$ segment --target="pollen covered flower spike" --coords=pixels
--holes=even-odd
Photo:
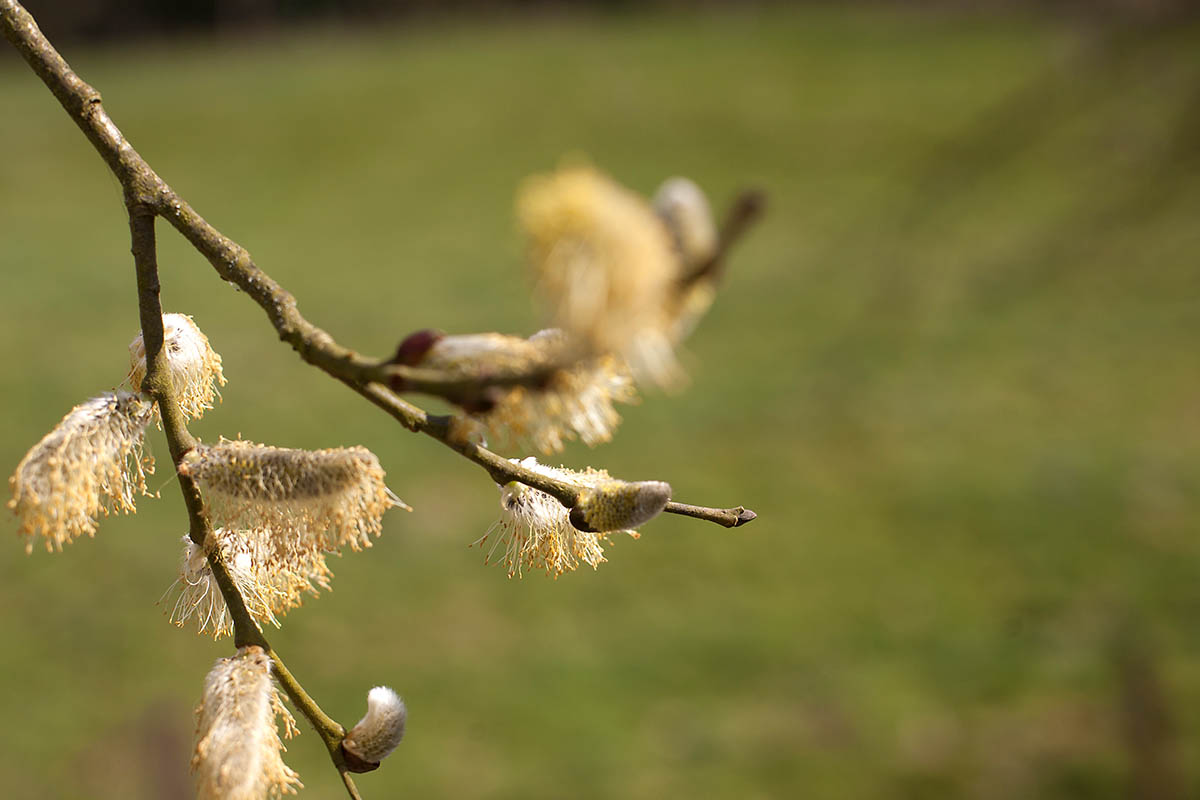
[[[197,709],[197,739],[191,764],[199,800],[257,800],[295,793],[302,785],[297,774],[282,761],[281,753],[284,749],[277,727],[277,717],[282,717],[288,736],[296,731],[294,720],[283,705],[271,678],[271,660],[260,647],[251,646],[240,649],[234,657],[218,659],[205,679],[203,697]]]
[[[407,709],[402,699],[390,687],[376,686],[368,694],[368,709],[366,714],[346,735],[342,743],[348,765],[355,772],[367,772],[378,768],[380,762],[398,747],[404,735],[406,723]]]
[[[279,626],[278,617],[301,605],[306,595],[317,595],[319,589],[329,590],[331,576],[324,553],[312,547],[295,546],[288,532],[279,533],[263,528],[244,530],[217,528],[212,532],[229,574],[245,603],[248,612],[258,623]],[[181,628],[194,620],[197,632],[219,638],[233,633],[233,621],[203,548],[185,536],[179,577],[166,593],[175,598],[170,611],[170,621]]]
[[[214,445],[198,445],[180,462],[179,471],[200,481],[212,515],[225,527],[242,529],[265,528],[286,542],[286,547],[335,553],[345,546],[358,550],[371,546],[371,538],[382,534],[382,515],[393,506],[411,509],[386,487],[384,472],[376,456],[364,447],[338,448],[312,451],[273,447],[242,440],[222,440]]]
[[[10,478],[12,497],[8,504],[19,520],[18,534],[28,538],[25,551],[32,552],[34,536],[43,537],[47,551],[53,551],[82,535],[95,535],[98,515],[135,512],[135,495],[146,494],[145,475],[153,472],[153,459],[143,455],[144,432],[152,417],[152,405],[134,394],[119,392],[102,394],[75,407],[25,455]]]
[[[206,410],[213,408],[213,400],[219,397],[218,387],[227,383],[222,371],[221,357],[214,351],[206,337],[190,316],[177,313],[163,314],[164,341],[163,351],[175,395],[182,412],[187,418],[200,418]],[[131,365],[129,380],[134,391],[139,391],[146,374],[145,346],[141,331],[129,345]]]
[[[662,386],[677,385],[683,377],[674,355],[669,307],[675,297],[680,268],[674,244],[665,225],[646,200],[589,166],[569,166],[550,174],[529,178],[518,192],[517,213],[528,242],[528,252],[539,290],[551,308],[553,322],[596,353],[614,353],[628,363],[636,376]]]
[[[579,439],[591,447],[610,440],[621,419],[615,403],[635,403],[638,399],[631,376],[623,361],[610,354],[580,358],[572,350],[566,334],[558,329],[542,330],[527,339],[496,333],[428,336],[421,331],[402,342],[399,353],[408,365],[436,369],[451,376],[481,379],[498,371],[527,372],[560,364],[542,386],[489,387],[488,403],[465,408],[453,421],[458,435],[531,447],[545,454],[561,451],[566,441]],[[419,352],[413,343],[424,336]]]
[[[501,487],[501,517],[476,544],[482,545],[495,533],[495,538],[487,553],[486,562],[501,559],[510,577],[519,577],[528,569],[539,569],[556,577],[585,563],[596,569],[604,560],[604,544],[609,543],[611,534],[624,533],[636,539],[640,536],[634,529],[661,512],[670,498],[670,484],[656,481],[630,483],[614,479],[604,470],[588,469],[582,472],[545,466],[530,457],[518,462],[524,467],[582,488],[580,500],[570,511],[551,495],[515,481]]]

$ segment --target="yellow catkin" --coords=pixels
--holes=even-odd
[[[639,534],[633,529],[660,512],[670,496],[670,486],[660,482],[626,483],[612,478],[606,471],[589,468],[582,472],[542,465],[531,457],[518,462],[524,467],[584,489],[580,506],[590,510],[589,521],[595,525],[584,524],[582,528],[572,523],[570,511],[549,494],[517,482],[511,482],[501,487],[501,517],[476,544],[482,546],[493,537],[485,561],[501,560],[510,577],[521,577],[526,570],[540,570],[554,577],[576,569],[581,563],[597,568],[604,560],[604,544],[610,543],[612,534],[623,533],[637,539]]]
[[[277,727],[277,716],[283,715],[286,731],[295,731],[294,722],[280,700],[270,674],[270,659],[260,647],[252,646],[240,649],[234,657],[218,659],[205,680],[203,698],[197,709],[197,733],[192,765],[199,800],[255,800],[295,793],[302,785],[297,774],[282,761],[281,754],[284,749]]]
[[[332,576],[323,553],[313,548],[291,546],[288,534],[279,535],[268,529],[236,530],[218,527],[213,533],[229,574],[242,597],[249,613],[258,623],[279,626],[278,617],[301,605],[306,595],[316,595],[319,589],[329,590]],[[203,549],[185,536],[179,577],[166,594],[175,598],[170,605],[170,621],[181,628],[193,621],[198,632],[218,638],[233,633],[233,622]]]
[[[598,353],[613,353],[627,361],[637,376],[665,386],[676,385],[682,378],[669,335],[672,323],[667,309],[675,294],[680,267],[668,229],[645,200],[590,166],[572,166],[526,180],[517,196],[517,213],[528,242],[528,252],[539,289],[552,309],[553,322]]]
[[[107,393],[74,407],[59,424],[26,454],[9,480],[13,498],[7,503],[19,519],[18,533],[27,538],[26,551],[31,553],[35,536],[43,537],[47,551],[52,551],[82,535],[94,536],[98,516],[115,512],[128,513],[135,511],[135,496],[146,493],[145,475],[153,472],[153,459],[143,456],[144,431],[152,416],[152,406],[132,393]]]
[[[225,385],[226,380],[223,374],[221,358],[212,348],[209,341],[190,316],[176,313],[163,315],[164,341],[163,347],[167,367],[176,399],[183,414],[190,418],[200,418],[206,410],[213,408],[213,401],[219,397],[218,387]],[[145,347],[141,331],[129,345],[131,364],[129,381],[134,391],[140,391],[146,372]]]
[[[385,474],[376,456],[364,447],[354,447],[310,451],[274,447],[241,440],[222,440],[216,445],[199,445],[188,454],[178,469],[200,481],[209,510],[224,527],[241,529],[264,528],[291,539],[293,547],[335,552],[346,546],[356,550],[371,546],[371,538],[382,534],[382,515],[393,506],[407,507],[385,486]]]

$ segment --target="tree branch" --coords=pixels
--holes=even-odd
[[[578,498],[578,488],[519,466],[477,444],[458,441],[451,436],[447,418],[433,416],[407,402],[379,382],[406,373],[402,370],[381,370],[381,364],[337,343],[332,336],[306,319],[298,310],[296,298],[257,266],[246,249],[219,232],[168,186],[130,145],[102,107],[100,93],[79,78],[41,32],[32,17],[14,0],[0,0],[0,23],[4,33],[63,106],[120,181],[129,204],[136,204],[139,216],[153,212],[163,217],[201,253],[223,279],[236,285],[260,305],[280,337],[305,360],[349,386],[388,413],[410,431],[425,433],[484,468],[497,483],[517,481],[549,493],[569,508]],[[721,244],[711,262],[688,279],[688,283],[718,271],[726,249],[756,215],[761,203],[757,194],[743,194],[722,229]],[[407,374],[431,393],[446,396],[469,388],[451,378],[414,371]],[[728,512],[671,502],[666,511],[729,525]],[[529,376],[495,376],[498,384],[527,381]],[[744,524],[755,517],[752,513],[735,524]],[[143,312],[143,331],[148,324]]]

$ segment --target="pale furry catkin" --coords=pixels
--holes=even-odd
[[[228,572],[244,601],[248,612],[259,623],[279,626],[278,616],[302,604],[305,595],[317,595],[319,589],[329,590],[332,574],[327,565],[324,553],[312,548],[290,546],[287,533],[280,534],[265,528],[242,530],[218,528],[212,532]],[[194,620],[197,632],[219,638],[233,633],[233,621],[204,551],[185,535],[179,577],[166,594],[175,598],[170,605],[170,621],[181,627]]]
[[[378,764],[400,744],[405,731],[407,711],[403,701],[390,687],[376,686],[368,694],[368,709],[365,715],[345,736],[341,746],[368,764]]]
[[[640,536],[633,528],[649,520],[663,509],[670,496],[670,486],[659,481],[630,483],[614,479],[606,471],[589,468],[582,472],[545,466],[530,457],[516,463],[547,476],[579,486],[584,490],[575,510],[570,511],[551,495],[515,481],[501,487],[501,517],[476,544],[482,546],[495,534],[495,538],[485,557],[489,564],[498,554],[510,577],[521,577],[526,569],[539,570],[556,577],[585,563],[595,568],[605,561],[604,546],[614,533],[624,533],[636,539]],[[572,512],[578,516],[582,527],[572,524]]]
[[[98,515],[135,512],[135,495],[146,493],[145,475],[153,472],[153,459],[143,455],[144,432],[152,416],[152,405],[127,391],[102,394],[75,407],[25,455],[10,478],[12,497],[8,504],[20,521],[18,533],[27,538],[26,551],[31,553],[35,536],[42,536],[47,551],[61,550],[63,545],[82,535],[95,535]]]
[[[578,439],[591,446],[609,441],[621,419],[613,404],[637,402],[638,397],[626,365],[611,354],[574,359],[566,334],[558,329],[546,329],[526,339],[495,333],[440,337],[418,364],[454,375],[483,376],[497,370],[525,371],[551,364],[567,362],[567,366],[554,372],[543,387],[517,386],[493,389],[494,403],[486,412],[461,412],[455,419],[456,432],[460,435],[527,446],[544,453],[561,452],[566,441]]]
[[[666,226],[643,198],[589,166],[567,166],[554,173],[526,179],[517,196],[517,213],[528,242],[528,252],[539,290],[551,308],[554,324],[572,334],[596,353],[614,353],[628,363],[637,377],[664,386],[676,386],[682,379],[669,333],[672,322],[667,311],[676,291],[680,263]]]
[[[277,728],[276,715],[283,716],[286,730],[289,734],[295,730],[294,721],[282,704],[271,678],[270,659],[260,647],[252,646],[240,649],[234,657],[218,659],[205,680],[203,698],[196,711],[197,719],[196,743],[192,763],[199,800],[257,800],[296,792],[302,785],[297,774],[282,761],[281,753],[284,749]]]
[[[281,535],[293,532],[293,546],[335,552],[347,545],[356,550],[371,546],[371,538],[382,534],[382,515],[393,506],[409,508],[386,487],[384,473],[376,456],[364,447],[353,447],[310,451],[274,447],[241,440],[222,440],[214,445],[198,445],[183,459],[178,471],[199,480],[211,513],[225,528],[265,528]]]
[[[225,385],[221,357],[212,348],[208,339],[189,315],[170,313],[162,316],[164,335],[163,348],[168,372],[176,400],[186,418],[200,418],[207,409],[213,408],[213,401],[219,397],[218,387]],[[129,346],[131,366],[128,380],[135,392],[140,391],[146,372],[144,335],[140,331]]]

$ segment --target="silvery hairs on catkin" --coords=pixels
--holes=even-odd
[[[393,505],[412,510],[387,488],[383,469],[375,455],[361,446],[310,451],[274,447],[241,440],[222,440],[214,445],[197,445],[183,460],[178,470],[199,480],[211,513],[225,528],[266,528],[282,538],[280,546],[335,552],[347,545],[356,550],[371,546],[371,537],[382,534],[382,515]]]
[[[564,331],[546,328],[527,339],[495,333],[442,336],[414,363],[456,376],[481,377],[497,370],[522,371],[567,362],[566,366],[553,372],[544,387],[520,386],[493,389],[493,404],[486,411],[462,412],[454,420],[456,435],[529,446],[543,453],[561,452],[566,441],[580,439],[591,447],[610,440],[621,419],[613,403],[635,403],[638,398],[629,371],[621,360],[610,354],[577,358]]]
[[[276,718],[282,715],[288,736],[295,732],[295,723],[281,701],[270,675],[271,661],[260,647],[251,646],[240,649],[236,656],[218,659],[205,679],[203,698],[196,711],[197,719],[196,743],[192,763],[199,800],[256,800],[295,792],[302,785],[297,774],[282,761],[281,754],[284,748],[279,736]]]
[[[75,407],[24,456],[9,481],[13,496],[8,505],[20,520],[19,534],[28,538],[25,551],[32,552],[33,536],[43,536],[47,551],[52,551],[82,535],[94,536],[98,516],[115,512],[128,513],[135,511],[135,495],[146,493],[145,475],[153,472],[153,459],[143,456],[144,431],[152,417],[152,405],[132,393],[118,392],[102,394]]]

